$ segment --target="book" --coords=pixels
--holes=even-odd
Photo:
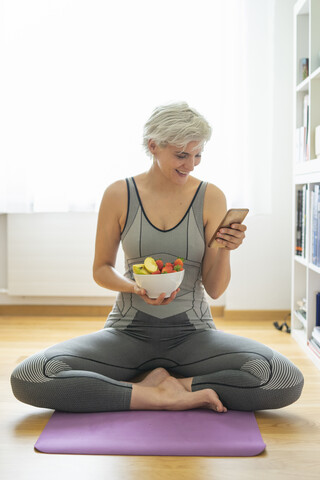
[[[316,327],[313,329],[312,336],[318,343],[320,343],[320,327]]]
[[[302,200],[303,198],[303,203],[302,208],[303,206],[302,225],[302,254],[303,258],[306,258],[306,228],[307,208],[307,193],[308,187],[307,185],[303,185],[303,195]]]
[[[320,266],[320,188],[318,184],[319,190],[318,190],[317,209],[317,234],[316,253],[317,257],[316,264],[319,268]]]
[[[319,242],[320,238],[318,234],[320,218],[319,219],[320,211],[320,196],[319,198],[320,192],[319,185],[315,184],[313,189],[311,192],[311,247],[312,263],[318,267],[320,260],[319,255],[320,257],[320,247]]]
[[[302,190],[298,188],[297,193],[297,198],[296,219],[296,239],[295,254],[299,256],[302,256]]]
[[[320,344],[316,339],[312,338],[310,339],[312,340],[310,340],[313,346],[318,350],[319,350],[319,354],[320,352]]]
[[[295,254],[304,258],[306,258],[306,225],[307,195],[308,185],[304,185],[297,190],[297,197],[296,220],[296,239]]]
[[[306,134],[306,138],[305,155],[305,160],[308,161],[309,159],[309,105],[307,105],[307,117]]]
[[[320,357],[320,348],[317,347],[314,343],[312,339],[311,340],[307,342],[308,346],[313,352],[313,354],[314,352],[319,359]]]
[[[309,75],[309,58],[304,57],[299,59],[299,78],[300,82],[304,81]]]

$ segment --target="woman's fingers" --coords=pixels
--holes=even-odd
[[[133,293],[137,294],[141,296],[147,295],[146,294],[146,290],[142,288],[140,288],[136,283],[134,286],[134,291]]]
[[[156,299],[151,299],[147,294],[145,290],[138,287],[139,289],[134,292],[136,293],[142,297],[145,302],[151,305],[166,305],[175,299],[176,295],[180,289],[181,288],[179,288],[173,292],[172,293],[169,298],[165,298],[165,293],[160,294],[158,298]]]
[[[217,235],[217,242],[222,245],[229,249],[235,249],[239,247],[242,243],[245,237],[245,232],[247,228],[244,224],[234,224],[229,228],[224,228],[220,229]]]
[[[173,292],[172,293],[168,298],[163,300],[162,305],[167,305],[167,304],[172,302],[175,299],[178,292],[179,290],[180,292],[180,288],[179,288]]]

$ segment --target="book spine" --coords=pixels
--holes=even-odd
[[[320,352],[320,341],[316,338],[315,337],[313,333],[312,336],[312,337],[310,341],[314,344],[312,345],[315,345],[319,350]]]
[[[319,185],[316,184],[313,191],[311,193],[311,205],[312,219],[311,217],[312,223],[311,227],[312,237],[311,235],[312,243],[312,263],[317,266],[318,262],[318,247],[319,249],[318,240],[318,207],[319,189]]]
[[[302,241],[301,243],[302,235],[302,190],[298,188],[297,193],[297,198],[296,219],[296,247],[295,252],[297,256],[301,256],[302,254]]]
[[[315,329],[314,329],[312,333],[312,336],[319,345],[320,345],[320,332]]]
[[[309,159],[309,105],[307,105],[307,117],[306,134],[306,161],[310,160]]]
[[[318,350],[316,346],[311,342],[313,341],[308,341],[307,344],[310,349],[319,359],[320,357],[320,349]]]
[[[302,243],[301,241],[302,254],[303,258],[306,258],[306,223],[307,195],[307,185],[303,185],[302,207]]]
[[[318,196],[316,200],[317,204],[317,235],[316,254],[316,261],[315,265],[319,267],[320,267],[320,187],[319,185],[315,185],[317,186]]]

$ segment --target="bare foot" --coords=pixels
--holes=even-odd
[[[132,384],[132,394],[130,408],[132,410],[188,410],[198,408],[205,408],[213,410],[217,412],[226,412],[227,410],[223,405],[218,396],[213,390],[209,389],[200,390],[195,392],[190,392],[175,378],[170,375],[156,387],[147,387],[137,384]]]
[[[169,372],[165,369],[161,367],[155,369],[148,373],[147,374],[143,380],[136,382],[136,384],[146,386],[154,387],[158,386],[161,382],[170,376]]]

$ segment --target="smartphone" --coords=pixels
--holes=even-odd
[[[210,247],[216,246],[222,248],[220,247],[224,247],[224,245],[220,245],[216,240],[217,234],[220,229],[224,227],[230,227],[231,224],[238,223],[242,223],[249,211],[250,210],[246,208],[242,208],[234,209],[236,208],[232,209],[229,209],[223,219],[214,233],[208,245]]]

